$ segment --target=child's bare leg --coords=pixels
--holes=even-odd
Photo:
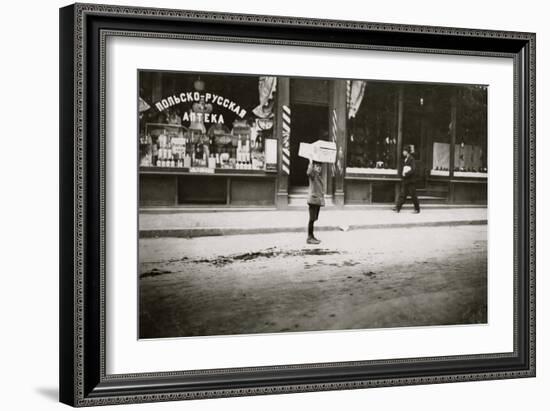
[[[314,223],[318,218],[320,206],[310,204],[309,207],[309,212],[308,233],[308,237],[307,242],[310,244],[318,244],[320,241],[315,238],[314,233]]]

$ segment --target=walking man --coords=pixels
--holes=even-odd
[[[416,165],[414,157],[412,156],[410,147],[405,147],[402,152],[404,159],[403,158],[402,179],[400,193],[397,204],[392,210],[399,213],[408,196],[410,196],[414,206],[414,213],[420,213],[420,208],[416,192],[415,178],[416,170]]]

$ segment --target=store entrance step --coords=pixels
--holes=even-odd
[[[301,194],[307,195],[308,191],[308,186],[291,186],[289,189],[289,196],[292,195],[303,195]]]

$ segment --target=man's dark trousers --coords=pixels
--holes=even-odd
[[[411,197],[415,210],[419,212],[420,208],[416,192],[416,188],[415,181],[406,179],[404,179],[401,183],[400,193],[396,207],[397,211],[401,209],[406,200],[407,196]]]

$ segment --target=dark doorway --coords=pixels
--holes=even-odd
[[[320,139],[324,140],[328,140],[328,107],[319,105],[293,104],[291,108],[292,117],[290,143],[290,173],[289,180],[290,186],[307,186],[308,182],[306,173],[308,164],[308,160],[298,156],[300,142],[312,143]]]

